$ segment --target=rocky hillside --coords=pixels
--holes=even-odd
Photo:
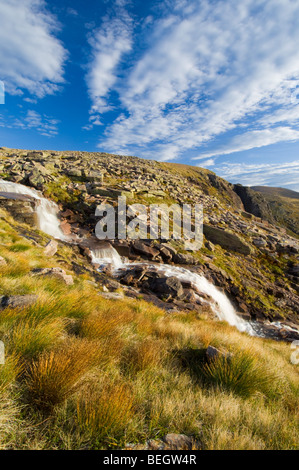
[[[163,450],[266,449],[298,449],[298,385],[297,354],[289,343],[298,339],[299,287],[298,241],[287,234],[285,230],[246,211],[240,197],[231,185],[207,170],[180,165],[146,161],[131,157],[73,152],[35,152],[1,149],[0,162],[1,179],[26,185],[21,187],[0,181],[0,449],[61,450],[92,450],[115,449],[159,451]],[[96,206],[106,201],[115,206],[119,195],[126,195],[128,202],[156,203],[201,203],[204,207],[204,245],[200,251],[186,252],[182,242],[174,240],[114,240],[101,243],[94,235]],[[231,307],[223,291],[235,305],[241,324],[258,328],[259,337],[252,336],[223,320],[214,309],[212,290]],[[58,240],[41,230],[41,209],[57,210],[51,199],[58,203],[58,217],[53,217],[61,235]],[[107,253],[137,262],[123,266],[116,275],[109,263],[99,271],[94,256],[100,261]],[[49,199],[38,199],[35,189],[42,191]],[[204,280],[196,286],[193,278]]]
[[[227,293],[238,311],[244,318],[265,321],[282,321],[291,326],[298,325],[299,303],[299,282],[298,240],[287,234],[286,229],[277,225],[273,218],[268,222],[269,206],[263,196],[254,198],[252,194],[260,194],[239,186],[234,186],[207,170],[183,165],[144,160],[138,158],[100,153],[68,152],[39,152],[1,148],[0,153],[0,178],[36,188],[46,196],[59,204],[60,209],[61,227],[65,234],[79,236],[85,241],[80,244],[81,253],[88,253],[88,246],[92,241],[96,223],[95,208],[104,201],[116,205],[118,195],[126,196],[128,203],[138,202],[147,203],[198,203],[204,206],[204,246],[199,252],[185,253],[183,245],[173,240],[164,241],[114,242],[115,247],[121,255],[136,260],[149,259],[156,262],[187,266],[196,272],[201,273]],[[0,206],[9,210],[17,220],[34,224],[32,207],[33,201],[9,199],[7,195],[0,195]],[[169,298],[167,302],[172,309],[174,299],[177,308],[195,305],[185,299]],[[121,281],[125,285],[137,287],[145,292],[152,291],[135,280],[126,278]]]
[[[270,209],[269,213],[271,214],[272,220],[274,219],[277,223],[286,228],[289,232],[295,234],[299,239],[299,192],[288,190],[284,188],[277,188],[261,186],[251,187],[259,196],[262,196]]]

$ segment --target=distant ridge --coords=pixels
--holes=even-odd
[[[277,223],[285,227],[292,234],[299,236],[299,192],[298,192],[284,188],[266,187],[268,186],[252,186],[250,189],[258,194],[263,196],[271,210],[271,214]]]
[[[262,193],[268,195],[285,197],[293,199],[299,199],[299,192],[291,190],[284,188],[277,187],[259,186],[252,186],[251,189]]]

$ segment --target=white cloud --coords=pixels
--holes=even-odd
[[[215,156],[233,154],[231,153],[239,152],[255,148],[259,148],[281,142],[290,142],[299,140],[299,131],[288,127],[277,127],[275,128],[249,131],[235,137],[230,140],[229,144],[211,152],[205,153],[198,157],[194,157],[193,160],[198,160]]]
[[[66,52],[60,41],[55,36],[57,25],[55,19],[46,9],[44,0],[0,0],[0,50],[1,78],[5,83],[7,92],[13,94],[22,94],[25,89],[39,98],[56,91],[58,84],[63,83],[63,65],[66,58]]]
[[[4,82],[0,80],[0,104],[4,104],[5,102],[5,87]]]
[[[200,166],[205,168],[206,167],[210,167],[215,165],[215,159],[211,159],[213,158],[209,159],[208,159],[201,162]]]
[[[50,117],[46,115],[42,115],[33,110],[28,110],[26,114],[17,119],[10,116],[5,119],[1,116],[0,127],[11,128],[17,128],[25,130],[34,129],[40,134],[47,137],[55,137],[58,133],[58,125],[59,121]]]
[[[240,183],[247,186],[254,186],[259,185],[279,187],[286,187],[299,192],[299,160],[295,161],[284,163],[272,163],[268,164],[262,163],[263,164],[253,163],[249,164],[245,163],[238,163],[226,162],[212,169],[219,175],[233,183]]]
[[[99,29],[90,33],[89,38],[89,43],[92,49],[92,58],[89,67],[89,71],[86,77],[89,95],[92,101],[91,117],[91,121],[95,120],[95,116],[108,111],[111,107],[108,101],[110,91],[112,90],[118,78],[118,67],[125,54],[131,50],[132,44],[131,19],[127,13],[122,9],[120,9],[117,17],[112,18],[106,17]]]
[[[198,149],[219,135],[236,128],[244,129],[254,119],[257,124],[257,131],[265,130],[275,123],[271,118],[274,108],[285,115],[283,121],[286,129],[297,120],[299,101],[297,94],[299,83],[299,3],[291,0],[242,0],[213,1],[201,0],[167,2],[173,8],[165,17],[152,23],[147,49],[141,58],[137,61],[123,81],[117,84],[123,112],[106,131],[106,137],[99,142],[101,147],[111,150],[126,149],[129,153],[137,152],[143,156],[153,156],[157,159],[176,158],[191,149]],[[291,141],[296,132],[290,131]],[[285,140],[285,131],[279,135]],[[280,123],[281,117],[275,122]]]

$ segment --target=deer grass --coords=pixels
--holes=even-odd
[[[121,382],[115,381],[102,384],[101,386],[93,387],[79,396],[77,403],[77,422],[80,430],[93,439],[93,446],[96,447],[100,445],[104,442],[110,444],[116,440],[124,436],[127,427],[134,415],[134,411],[135,399],[134,394],[128,385]]]
[[[51,408],[62,403],[79,389],[83,382],[83,379],[101,358],[101,352],[96,344],[87,340],[77,339],[73,339],[55,350],[44,353],[36,360],[31,364],[27,371],[26,378],[26,386],[29,398],[38,408],[45,409]]]

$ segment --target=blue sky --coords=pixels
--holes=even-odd
[[[299,0],[112,0],[63,0],[0,0],[0,79],[5,87],[5,104],[1,99],[2,84],[0,87],[0,145],[14,148],[101,151],[190,164],[208,168],[232,182],[253,185],[281,186],[299,191]]]

